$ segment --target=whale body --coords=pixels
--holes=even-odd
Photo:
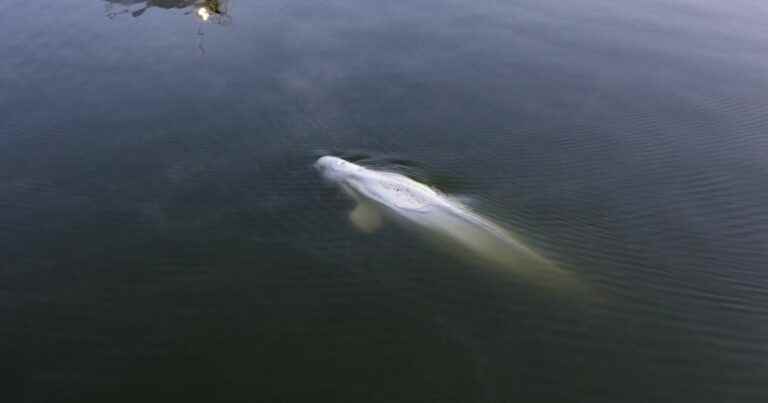
[[[314,166],[326,180],[340,187],[357,205],[349,214],[350,221],[360,230],[369,233],[376,231],[387,218],[413,229],[453,251],[461,251],[463,255],[487,266],[513,273],[519,277],[539,285],[572,288],[577,282],[571,275],[521,242],[508,231],[490,220],[476,213],[458,201],[426,185],[400,174],[370,169],[334,156],[323,156],[317,160]]]

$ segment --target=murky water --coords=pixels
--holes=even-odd
[[[524,402],[765,402],[768,395],[768,4],[750,0],[727,2],[679,0],[629,1],[300,1],[66,0],[0,4],[0,364],[3,401]],[[311,163],[329,153],[374,167],[396,170],[463,200],[591,287],[593,299],[563,295],[460,260],[399,225],[385,225],[372,235],[359,232],[347,220],[352,201],[322,181]]]

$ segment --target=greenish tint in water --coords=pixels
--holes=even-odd
[[[731,2],[664,0],[644,2],[460,1],[99,1],[66,0],[44,3],[0,4],[0,112],[0,388],[6,401],[183,401],[644,402],[650,401],[759,402],[768,400],[768,210],[767,163],[768,95],[766,5],[750,0]],[[472,207],[524,238],[529,245],[595,288],[599,301],[566,298],[455,259],[394,225],[364,236],[347,223],[351,201],[323,184],[311,164],[326,153],[405,173],[430,186],[474,201]]]

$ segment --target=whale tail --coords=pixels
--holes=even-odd
[[[567,294],[588,294],[593,293],[587,284],[572,273],[561,268],[554,262],[539,254],[517,239],[513,234],[467,210],[464,215],[433,213],[424,215],[419,218],[419,226],[426,230],[421,232],[439,246],[475,265],[479,265],[501,273],[506,273],[538,287],[555,290]]]

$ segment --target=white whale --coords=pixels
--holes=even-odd
[[[326,180],[337,185],[358,204],[349,214],[349,218],[358,229],[368,233],[373,232],[381,226],[384,219],[390,219],[417,230],[431,239],[439,241],[453,251],[463,251],[462,255],[470,257],[486,266],[503,269],[535,284],[560,288],[572,288],[578,283],[572,275],[526,246],[505,229],[474,212],[459,202],[423,184],[400,174],[370,169],[333,156],[323,156],[317,160],[314,166]]]

